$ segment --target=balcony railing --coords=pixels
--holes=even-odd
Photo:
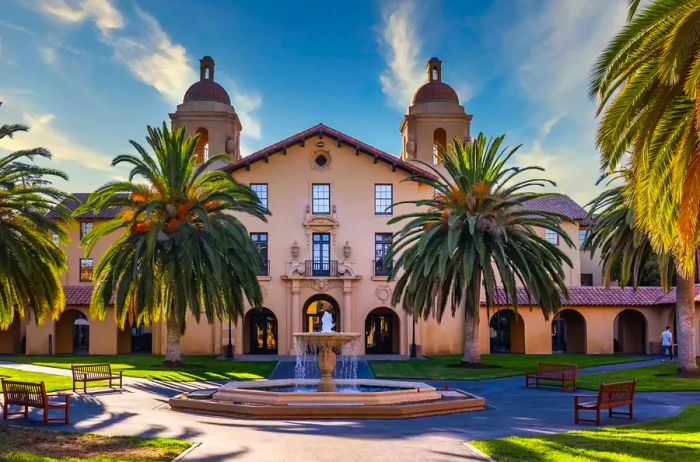
[[[268,276],[271,274],[269,273],[270,267],[270,260],[265,260],[267,261],[264,261],[262,266],[258,269],[257,276]]]
[[[393,261],[386,262],[382,259],[376,259],[372,261],[373,271],[373,275],[381,277],[384,276],[389,276],[392,270],[393,266]]]
[[[305,260],[305,276],[338,277],[338,262],[334,260]]]

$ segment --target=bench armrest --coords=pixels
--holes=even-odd
[[[597,395],[591,394],[576,394],[578,395],[573,395],[574,398],[597,398]]]

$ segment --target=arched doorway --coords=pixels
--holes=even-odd
[[[90,325],[87,316],[77,309],[70,309],[63,312],[60,317],[55,326],[55,341],[56,353],[61,354],[89,354],[89,331]]]
[[[198,135],[197,143],[195,149],[195,154],[197,158],[197,165],[207,161],[209,156],[209,145],[208,132],[206,128],[201,127],[196,130],[195,134]]]
[[[617,353],[622,353],[641,354],[646,353],[647,331],[647,324],[644,315],[638,311],[633,309],[626,309],[617,315],[614,322],[614,351]]]
[[[504,309],[496,312],[492,317],[489,323],[490,337],[490,353],[525,353],[524,321],[520,315],[509,309]]]
[[[278,350],[278,325],[276,317],[272,311],[264,307],[250,309],[244,319],[244,353],[251,354],[277,354]]]
[[[335,325],[334,330],[337,332],[341,331],[340,320],[340,312],[338,303],[330,296],[323,294],[319,294],[308,299],[304,306],[303,313],[303,332],[316,332],[321,330],[321,318],[325,312],[329,312],[332,316],[333,322]]]
[[[552,353],[586,353],[586,323],[584,317],[577,311],[570,309],[565,309],[556,314],[552,322]]]
[[[0,330],[0,354],[17,354],[21,352],[22,348],[22,334],[21,321],[19,314],[15,313],[13,321],[6,331]]]
[[[396,313],[392,310],[385,307],[373,309],[368,315],[365,324],[365,354],[399,354],[400,350],[400,338],[399,319]]]

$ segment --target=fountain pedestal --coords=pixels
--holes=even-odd
[[[336,386],[333,377],[336,365],[336,355],[335,350],[339,350],[344,345],[355,340],[360,337],[360,333],[330,332],[312,332],[308,333],[297,333],[293,334],[296,339],[301,340],[303,345],[310,346],[318,351],[317,362],[320,373],[320,380],[318,384],[318,392],[336,392]]]

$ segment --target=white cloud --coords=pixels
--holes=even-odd
[[[57,53],[55,48],[43,47],[39,49],[39,53],[42,59],[48,66],[52,67],[56,65],[58,58]]]
[[[262,137],[261,123],[252,113],[262,107],[262,97],[256,93],[252,93],[234,92],[232,102],[239,116],[243,129],[243,135],[259,141]]]
[[[56,117],[52,114],[46,113],[36,113],[26,112],[22,117],[23,123],[30,127],[29,132],[18,133],[12,138],[3,138],[0,142],[0,148],[9,151],[35,148],[41,146],[45,147],[51,151],[54,160],[75,162],[94,170],[113,172],[114,170],[110,165],[111,157],[105,155],[92,150],[72,140],[69,135],[65,134],[54,126]]]
[[[545,176],[558,182],[559,190],[570,195],[581,203],[587,203],[598,191],[594,184],[598,177],[598,161],[594,141],[596,123],[593,104],[588,97],[588,80],[593,63],[612,37],[626,22],[626,2],[563,0],[549,0],[543,3],[521,0],[512,11],[507,12],[509,18],[518,18],[514,26],[503,38],[500,51],[512,74],[519,91],[529,103],[529,119],[535,126],[533,136],[516,160],[519,165],[535,164],[546,168]],[[504,18],[497,15],[495,19],[500,22]]]
[[[415,22],[416,14],[416,4],[410,0],[386,4],[383,12],[379,38],[381,46],[385,48],[384,52],[388,67],[381,72],[380,79],[383,93],[388,97],[391,104],[402,111],[409,105],[412,94],[425,80],[424,71],[419,62],[419,55],[421,48],[421,43]]]
[[[125,25],[125,20],[121,13],[113,4],[110,0],[40,0],[35,3],[35,8],[42,13],[66,23],[81,23],[87,20],[93,21],[104,37],[109,36],[112,31],[122,29]]]

